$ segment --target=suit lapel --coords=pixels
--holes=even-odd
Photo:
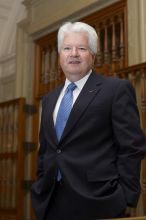
[[[60,141],[64,139],[67,134],[69,133],[76,123],[77,123],[84,112],[88,107],[97,93],[101,90],[102,80],[102,76],[98,75],[99,74],[92,73],[84,86],[75,103],[73,107],[68,120],[62,136]]]

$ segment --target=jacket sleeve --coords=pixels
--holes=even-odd
[[[128,80],[121,80],[120,84],[116,90],[113,100],[112,111],[112,123],[114,132],[114,136],[116,143],[118,155],[117,158],[117,167],[119,174],[120,179],[120,183],[123,189],[128,206],[135,207],[137,204],[140,192],[140,179],[141,161],[144,157],[146,150],[145,138],[140,126],[139,114],[138,109],[136,103],[135,91],[131,84]]]
[[[37,165],[37,176],[38,178],[42,176],[44,172],[44,167],[43,165],[44,157],[46,150],[46,141],[44,136],[43,125],[44,110],[45,104],[45,96],[42,100],[42,109],[41,118],[40,125],[39,138],[39,142],[40,144],[38,152]]]

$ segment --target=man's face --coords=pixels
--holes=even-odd
[[[59,56],[60,62],[61,67],[65,75],[68,79],[72,81],[76,81],[79,80],[85,76],[92,67],[94,62],[94,56],[91,52],[89,48],[88,38],[85,32],[76,33],[78,32],[71,32],[73,33],[69,33],[65,34],[65,35],[62,46],[60,52]]]

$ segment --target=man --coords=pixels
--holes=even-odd
[[[140,127],[139,117],[135,97],[135,92],[129,81],[110,77],[105,77],[97,73],[92,69],[97,49],[97,35],[95,29],[85,23],[79,22],[72,23],[67,22],[59,29],[58,36],[58,49],[61,67],[66,77],[65,83],[44,97],[42,107],[42,114],[40,132],[40,147],[38,157],[38,167],[37,174],[38,178],[32,187],[32,203],[35,210],[37,220],[86,220],[123,217],[127,206],[136,207],[140,192],[140,165],[146,151],[145,139]]]

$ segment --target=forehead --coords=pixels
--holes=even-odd
[[[70,44],[75,43],[84,44],[88,45],[88,37],[87,33],[83,32],[68,32],[70,33],[65,33],[63,41],[64,44]]]

